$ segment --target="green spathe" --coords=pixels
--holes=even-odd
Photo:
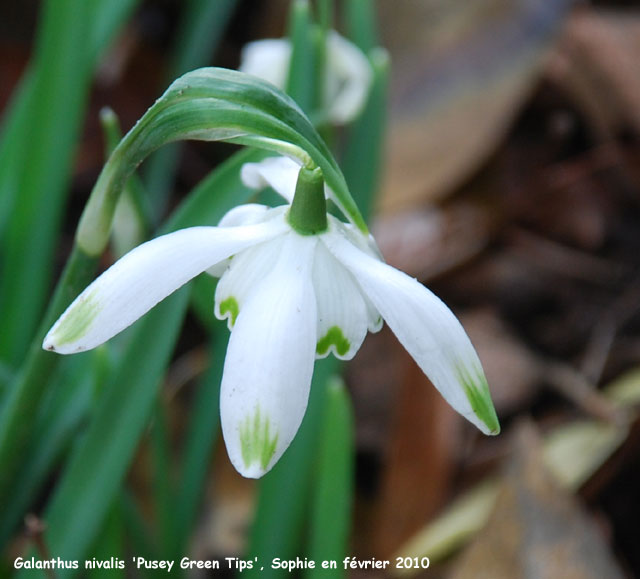
[[[491,434],[499,434],[500,430],[499,422],[492,402],[488,385],[485,375],[481,368],[475,367],[471,368],[460,363],[456,365],[457,377],[464,390],[473,411],[486,426]]]
[[[240,437],[242,458],[246,468],[248,468],[255,463],[259,462],[262,469],[266,471],[269,464],[275,452],[279,433],[271,434],[271,427],[269,417],[261,417],[260,406],[257,406],[254,413],[253,417],[247,416],[240,428]]]
[[[304,167],[300,169],[296,187],[295,194],[288,215],[289,224],[298,233],[304,235],[315,235],[326,231],[328,227],[326,201],[324,191],[324,181],[321,169],[317,167],[311,170]]]
[[[349,341],[344,335],[340,327],[336,326],[332,326],[323,338],[318,341],[316,349],[317,354],[321,356],[327,354],[331,346],[334,346],[337,354],[343,356],[348,352],[351,345]]]
[[[99,302],[95,299],[95,292],[91,292],[85,296],[70,312],[64,323],[59,326],[54,337],[57,346],[61,346],[78,340],[84,336],[89,330],[93,321],[100,310]]]

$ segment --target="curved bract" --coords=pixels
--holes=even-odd
[[[367,231],[366,225],[349,192],[345,179],[332,154],[309,120],[293,100],[268,82],[240,72],[221,68],[203,68],[188,73],[176,80],[126,135],[107,161],[93,190],[91,199],[83,215],[78,231],[77,240],[82,249],[92,255],[100,254],[108,238],[111,218],[119,192],[126,180],[151,152],[165,144],[183,139],[220,140],[257,147],[296,157],[309,168],[320,167],[327,185],[335,192],[335,200],[347,218],[363,232]]]

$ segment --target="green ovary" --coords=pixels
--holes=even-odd
[[[344,335],[341,329],[337,326],[332,326],[324,337],[318,341],[316,351],[318,355],[324,355],[328,352],[330,347],[333,345],[338,355],[343,356],[350,350],[350,342]]]
[[[235,325],[236,320],[239,313],[239,305],[236,299],[232,295],[220,303],[219,309],[220,311],[221,317],[224,317],[227,313],[230,314],[230,318],[231,326]]]
[[[266,470],[275,452],[278,438],[278,432],[272,435],[271,430],[270,422],[268,417],[262,418],[259,405],[255,411],[253,417],[247,416],[240,428],[240,433],[241,451],[244,464],[247,468],[254,463],[259,462],[262,469]]]

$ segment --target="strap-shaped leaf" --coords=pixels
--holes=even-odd
[[[117,193],[134,170],[152,151],[167,143],[185,139],[208,140],[222,140],[271,150],[297,157],[310,167],[318,166],[322,169],[326,183],[333,189],[337,201],[346,217],[363,231],[367,231],[365,223],[350,194],[343,175],[331,153],[308,119],[292,99],[270,84],[258,78],[236,71],[217,68],[202,68],[183,75],[172,84],[123,139],[106,164],[94,188],[90,204],[84,214],[78,233],[78,244],[90,254],[100,253],[106,242]]]

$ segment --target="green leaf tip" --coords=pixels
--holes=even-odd
[[[51,338],[54,347],[50,349],[78,341],[87,334],[95,318],[100,310],[100,306],[98,302],[95,298],[95,291],[89,293],[85,296],[71,309],[68,312],[61,323],[56,329]]]
[[[260,411],[260,407],[257,405],[253,417],[247,416],[240,428],[241,453],[244,464],[248,468],[253,464],[258,462],[263,470],[266,470],[275,452],[278,439],[278,435],[277,431],[272,437],[270,421],[268,417],[263,418]]]
[[[319,355],[325,355],[333,345],[338,355],[343,356],[349,351],[351,345],[348,339],[344,335],[341,329],[337,326],[332,326],[321,340],[318,341],[316,349],[316,353]]]
[[[487,434],[496,435],[500,433],[500,426],[491,397],[487,380],[482,369],[479,365],[471,367],[461,363],[456,366],[457,378],[463,388],[469,402],[474,413],[487,428]]]

